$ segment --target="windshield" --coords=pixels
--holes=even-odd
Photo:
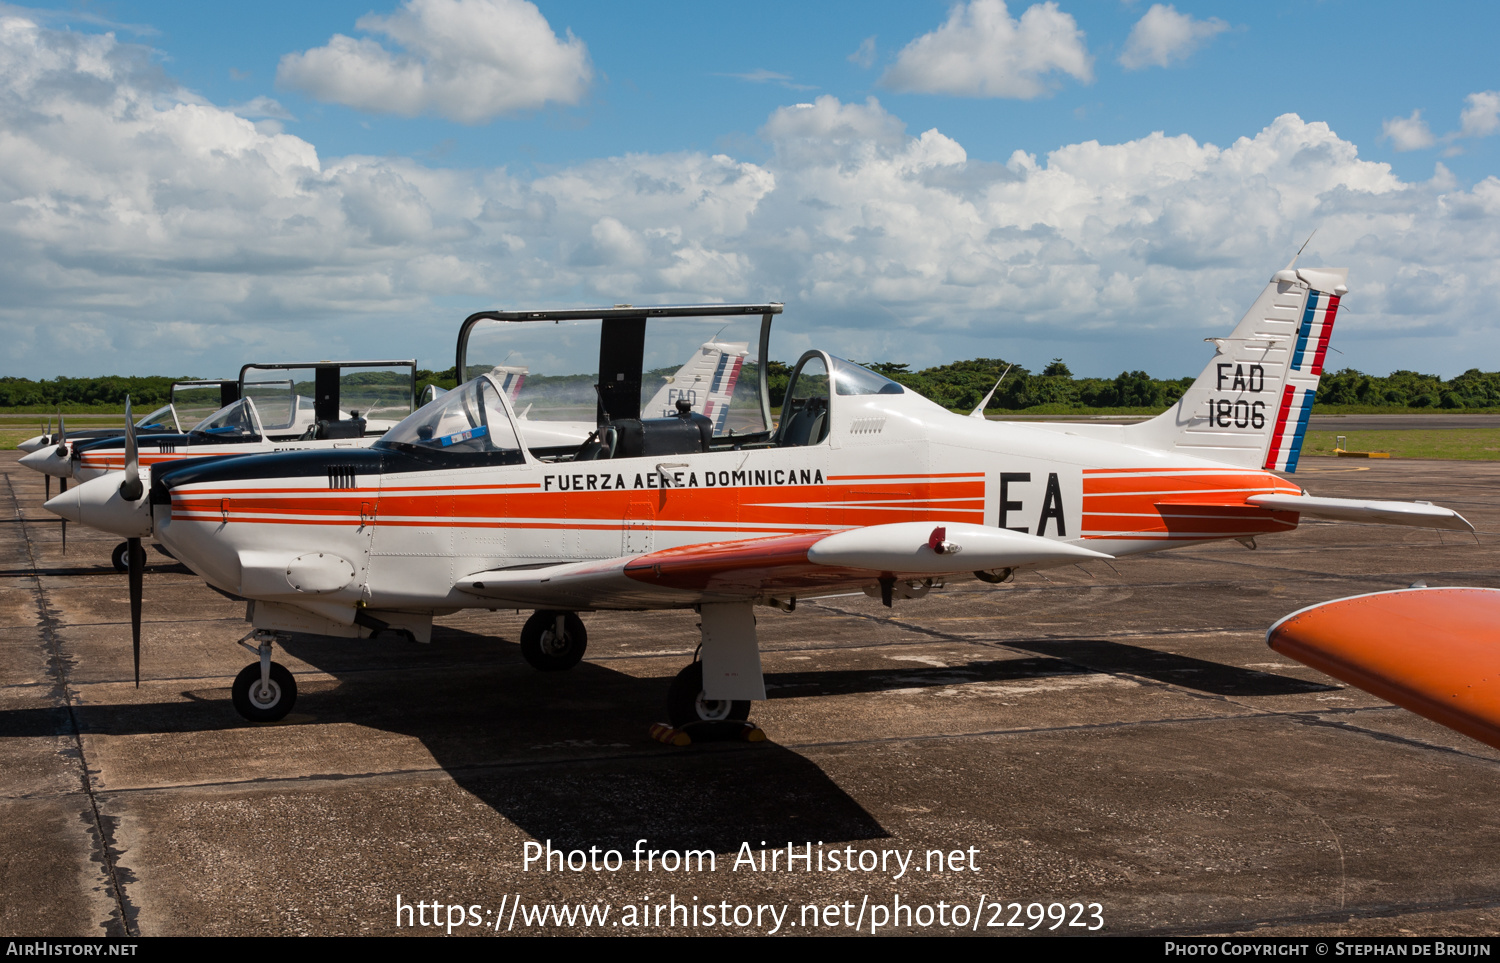
[[[266,429],[273,431],[286,431],[295,427],[300,429],[311,423],[311,399],[298,398],[291,379],[264,379],[242,382],[241,389],[243,395],[254,400],[258,412]],[[309,413],[303,420],[305,424],[297,425],[299,408]]]
[[[489,377],[480,377],[436,398],[391,429],[377,447],[404,446],[440,452],[519,452],[520,444],[496,385]]]
[[[181,431],[177,420],[175,411],[172,405],[168,404],[142,417],[134,426],[138,429],[155,429],[175,431]]]
[[[212,416],[225,406],[224,392],[220,382],[195,383],[180,382],[173,385],[171,401],[176,412],[179,425],[195,425]]]
[[[193,427],[191,433],[211,435],[218,439],[261,440],[262,435],[259,418],[252,400],[246,397],[222,409]]]
[[[839,396],[846,396],[880,394],[901,394],[905,389],[900,384],[862,366],[837,358],[833,358],[836,392]]]

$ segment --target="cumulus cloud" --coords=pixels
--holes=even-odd
[[[1421,110],[1415,110],[1410,117],[1388,119],[1383,124],[1383,139],[1389,139],[1397,152],[1429,148],[1440,142],[1445,145],[1444,156],[1463,153],[1463,147],[1456,142],[1464,139],[1490,136],[1500,130],[1500,91],[1483,91],[1468,94],[1460,118],[1460,128],[1446,133],[1439,139],[1434,137],[1425,121],[1421,120]]]
[[[320,99],[367,111],[412,116],[431,113],[468,124],[481,123],[502,115],[538,108],[549,102],[573,105],[584,95],[593,75],[585,43],[568,32],[566,40],[559,39],[538,9],[527,0],[408,0],[391,16],[366,15],[355,22],[358,30],[386,36],[398,49],[394,52],[375,40],[335,34],[325,46],[283,56],[277,70],[277,83]]]
[[[251,121],[169,85],[141,51],[105,36],[50,32],[20,17],[0,21],[0,302],[8,374],[230,371],[247,359],[347,353],[448,358],[459,315],[480,307],[548,304],[787,300],[780,358],[809,342],[843,354],[925,364],[981,355],[1033,360],[1064,354],[1076,370],[1142,368],[1167,375],[1199,369],[1203,337],[1222,333],[1315,226],[1319,235],[1303,262],[1351,266],[1350,316],[1339,324],[1345,361],[1371,371],[1413,366],[1453,374],[1480,353],[1500,348],[1500,179],[1460,188],[1440,168],[1429,182],[1405,182],[1322,123],[1286,114],[1224,147],[1160,133],[1117,144],[1083,143],[1001,159],[976,158],[941,130],[912,131],[876,99],[850,104],[830,96],[772,111],[759,133],[769,149],[762,164],[696,151],[604,157],[525,178],[500,169],[434,169],[406,158],[322,157],[305,139],[259,130]]]
[[[1030,6],[1018,20],[1011,18],[1004,0],[973,0],[953,6],[944,25],[910,42],[882,77],[881,84],[898,91],[951,94],[963,96],[1032,99],[1046,94],[1048,74],[1063,73],[1085,83],[1092,81],[1092,67],[1082,33],[1072,16],[1062,12],[1054,1]]]
[[[876,55],[876,39],[873,35],[864,39],[856,50],[847,56],[847,60],[863,68],[867,68],[873,65]]]
[[[1466,97],[1466,106],[1461,114],[1461,126],[1460,135],[1466,137],[1480,137],[1492,135],[1500,128],[1500,91],[1484,91],[1470,94]]]
[[[722,73],[717,75],[729,77],[755,83],[773,83],[784,88],[796,90],[812,90],[817,88],[812,85],[795,83],[790,76],[763,68],[758,68],[751,71],[740,73]]]
[[[264,96],[258,96],[243,104],[237,105],[230,108],[234,113],[240,116],[253,119],[258,118],[266,118],[287,121],[296,121],[295,117],[275,99]]]
[[[1421,119],[1421,110],[1417,109],[1408,117],[1398,117],[1385,120],[1382,125],[1382,136],[1391,142],[1394,149],[1399,152],[1423,149],[1431,146],[1435,143],[1435,139],[1425,121]]]
[[[1132,28],[1119,61],[1126,69],[1135,70],[1152,66],[1167,67],[1173,62],[1185,59],[1210,41],[1213,37],[1229,28],[1228,24],[1217,18],[1199,20],[1177,11],[1173,5],[1157,3],[1151,6],[1145,15]]]

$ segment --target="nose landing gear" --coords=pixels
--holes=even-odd
[[[239,643],[258,655],[260,660],[245,667],[236,677],[231,690],[233,705],[242,717],[253,722],[273,722],[281,720],[291,711],[297,696],[295,679],[287,668],[270,660],[271,647],[276,637],[274,632],[257,629]],[[248,639],[255,639],[257,646],[248,645]]]

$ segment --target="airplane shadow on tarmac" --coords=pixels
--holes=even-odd
[[[350,724],[416,737],[454,781],[533,837],[563,848],[629,848],[644,837],[654,847],[735,852],[743,841],[848,841],[886,838],[890,834],[812,761],[775,743],[701,743],[685,750],[660,746],[645,737],[649,726],[660,719],[672,673],[685,658],[664,659],[662,677],[637,678],[588,660],[566,673],[540,673],[523,662],[515,642],[438,625],[429,646],[388,637],[359,641],[292,635],[281,648],[333,678],[299,678],[299,699],[293,715],[278,725]],[[1034,651],[1038,657],[989,659],[943,668],[904,664],[900,669],[811,671],[767,674],[770,698],[800,698],[1112,671],[1157,679],[1215,694],[1264,695],[1324,690],[1327,686],[1112,642],[1005,642],[1008,648]],[[227,685],[184,692],[191,701],[141,705],[82,705],[73,709],[84,732],[112,735],[212,731],[246,726],[231,707]],[[0,737],[62,734],[70,727],[66,708],[0,711]],[[149,680],[149,637],[144,640]]]

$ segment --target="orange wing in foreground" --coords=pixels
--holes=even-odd
[[[1272,649],[1389,701],[1496,748],[1500,748],[1500,589],[1464,588],[1415,589],[1346,598],[1314,606],[1289,616],[1270,628],[1266,639]]]

